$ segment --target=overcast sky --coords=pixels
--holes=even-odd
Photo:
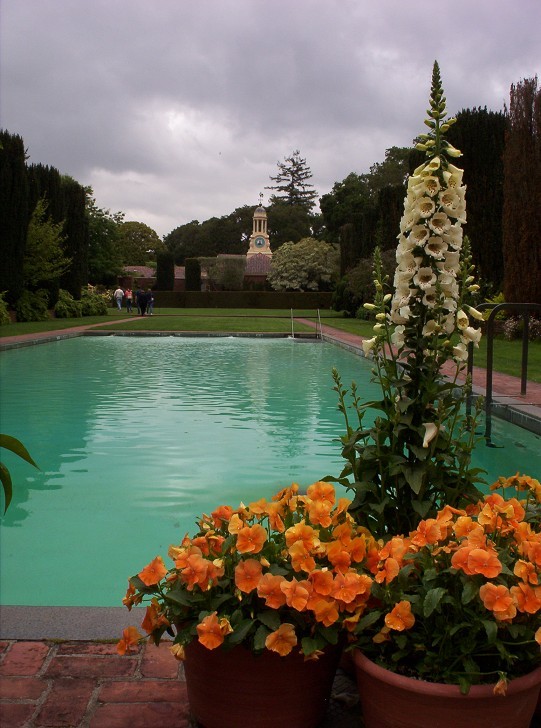
[[[98,206],[151,226],[161,237],[182,223],[224,215],[245,204],[256,204],[277,171],[277,162],[298,148],[312,170],[314,187],[321,196],[351,172],[364,173],[392,146],[409,146],[414,136],[422,131],[434,59],[439,62],[450,113],[481,105],[498,112],[508,102],[510,85],[541,72],[541,0],[455,0],[448,2],[417,0],[81,0],[0,0],[0,127],[22,136],[32,163],[48,164],[93,188]]]

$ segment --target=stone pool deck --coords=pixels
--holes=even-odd
[[[164,643],[158,648],[147,644],[134,655],[119,657],[113,642],[129,624],[139,625],[142,615],[119,608],[77,608],[2,607],[0,611],[0,727],[9,728],[196,728],[190,716],[182,665],[175,660]],[[362,728],[355,687],[348,674],[338,670],[326,718],[319,728]],[[523,413],[541,423],[541,384],[528,382],[527,396],[520,396],[520,379],[494,373],[494,398],[504,409]],[[63,330],[0,339],[0,349],[37,344],[80,335],[94,327],[82,326]],[[322,338],[359,352],[362,338],[323,324]],[[473,377],[475,390],[483,394],[485,371],[475,367]],[[540,728],[541,722],[534,719],[531,728]],[[115,319],[110,325],[112,330],[123,319]],[[313,322],[298,319],[313,326]]]

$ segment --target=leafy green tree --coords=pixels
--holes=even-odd
[[[541,303],[541,92],[537,76],[512,85],[510,90],[509,127],[507,131],[504,161],[504,210],[503,233],[504,270],[504,290],[505,300],[510,302]]]
[[[25,250],[28,226],[30,217],[28,181],[25,162],[26,157],[23,138],[0,129],[0,257],[2,262],[0,266],[0,291],[6,291],[6,299],[12,306],[23,292],[23,261]]]
[[[89,238],[88,277],[89,282],[93,284],[114,285],[122,271],[122,261],[119,248],[119,227],[123,220],[124,214],[120,212],[112,213],[108,210],[98,207],[91,187],[86,187],[86,213],[88,222]]]
[[[335,247],[327,243],[311,238],[304,238],[297,243],[289,242],[283,244],[273,255],[271,267],[267,280],[274,290],[331,290],[339,269],[339,256]]]
[[[154,260],[156,253],[166,249],[165,245],[160,239],[155,231],[145,224],[140,222],[131,221],[121,223],[119,227],[119,234],[118,243],[122,262],[126,265],[144,265],[150,260]]]
[[[290,241],[298,241],[303,238],[312,236],[312,229],[314,218],[305,205],[291,204],[280,200],[276,200],[267,208],[268,226],[268,231],[270,239],[271,249],[275,250],[280,247],[283,243]]]
[[[283,162],[277,162],[278,175],[269,177],[276,185],[266,186],[265,189],[274,190],[276,194],[271,195],[270,201],[273,203],[278,200],[290,205],[303,206],[309,211],[314,207],[318,195],[311,181],[312,177],[312,172],[305,159],[300,156],[300,151],[295,149],[289,157],[285,157]]]
[[[42,197],[37,203],[30,220],[28,228],[25,254],[23,261],[23,278],[25,288],[34,289],[48,283],[57,281],[69,267],[72,261],[64,253],[63,223],[54,223],[48,216],[47,211],[48,203]]]

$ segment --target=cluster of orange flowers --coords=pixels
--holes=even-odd
[[[446,506],[433,518],[422,520],[408,538],[392,537],[379,552],[379,559],[374,574],[375,583],[391,584],[405,565],[424,549],[430,554],[430,564],[435,573],[450,568],[469,576],[481,575],[488,580],[478,587],[479,598],[486,609],[491,612],[498,623],[510,623],[518,614],[529,615],[541,614],[541,532],[526,521],[524,503],[513,497],[506,500],[501,494],[491,493],[478,503],[462,510]],[[384,619],[385,624],[372,640],[377,643],[388,641],[390,630],[403,631],[412,628],[416,621],[410,601],[405,599],[397,602]],[[517,475],[507,479],[501,478],[490,489],[513,487],[518,490],[530,490],[532,501],[541,503],[541,484],[536,479]],[[413,581],[422,582],[423,575],[418,566],[406,588],[411,594]],[[541,626],[535,633],[535,639],[541,646]]]
[[[249,602],[249,611],[269,609],[277,610],[281,619],[280,625],[266,636],[265,647],[282,655],[288,654],[298,643],[305,624],[308,635],[316,623],[326,627],[341,625],[352,631],[365,608],[370,594],[372,578],[359,567],[366,560],[377,561],[377,544],[366,530],[358,526],[348,512],[350,502],[347,498],[336,499],[334,485],[319,481],[308,487],[306,495],[301,495],[296,484],[279,492],[269,501],[263,499],[234,510],[228,506],[221,506],[200,521],[200,533],[194,538],[185,537],[180,545],[170,547],[169,554],[175,568],[168,571],[161,557],[157,557],[137,575],[146,588],[165,584],[167,589],[181,588],[187,595],[228,591],[236,597],[236,606]],[[210,650],[219,647],[234,630],[228,613],[219,614],[215,609],[196,624],[198,640]],[[148,606],[143,626],[148,635],[170,623],[155,597]],[[131,582],[123,604],[129,607],[142,601],[143,595]],[[135,635],[131,632],[124,635],[118,650],[126,653],[134,643]],[[287,619],[294,613],[305,615],[305,619]],[[176,657],[183,657],[177,646]]]
[[[264,641],[259,638],[257,647],[246,632],[249,645],[286,656],[305,638],[329,631],[349,633],[351,641],[366,636],[375,646],[390,642],[393,632],[407,634],[413,628],[427,589],[439,585],[450,594],[449,579],[473,577],[480,610],[490,611],[499,626],[511,623],[518,614],[535,624],[541,611],[541,532],[525,519],[525,503],[541,504],[541,485],[537,480],[519,475],[495,483],[492,489],[509,487],[530,492],[528,501],[491,494],[465,510],[444,506],[434,518],[422,520],[408,536],[394,536],[385,543],[376,541],[364,527],[358,526],[348,511],[349,499],[337,499],[333,485],[323,482],[313,483],[302,496],[296,483],[276,494],[270,502],[264,499],[236,509],[223,505],[201,519],[198,534],[168,549],[175,566],[168,570],[159,555],[131,580],[123,603],[129,608],[150,597],[142,628],[158,642],[165,629],[182,624],[183,634],[172,647],[173,654],[183,660],[185,645],[195,638],[210,650],[218,648],[248,620],[253,631],[264,629]],[[131,650],[142,637],[132,626],[125,631],[117,649],[122,654]],[[317,658],[321,644],[305,653],[307,657]],[[541,646],[541,626],[533,636]],[[429,588],[424,581],[427,570],[431,572]],[[366,619],[360,617],[370,611],[379,612]],[[275,618],[269,621],[269,610],[274,610]]]

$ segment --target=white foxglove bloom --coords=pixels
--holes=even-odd
[[[431,219],[428,222],[430,229],[437,234],[441,235],[448,230],[451,226],[451,222],[448,216],[444,213],[439,212],[433,215]]]
[[[412,252],[406,252],[400,256],[400,260],[398,260],[398,270],[402,272],[408,271],[412,275],[418,270],[419,266],[420,259],[413,256]]]
[[[436,282],[436,276],[431,267],[421,267],[416,273],[413,278],[413,281],[415,285],[422,289],[425,289],[435,284]]]
[[[400,229],[402,233],[409,231],[419,220],[420,216],[416,208],[413,208],[407,212],[405,211],[400,222]]]
[[[437,302],[436,290],[435,286],[431,286],[424,290],[424,295],[422,299],[422,303],[428,308],[434,308]]]
[[[472,341],[475,345],[477,347],[481,338],[481,329],[475,329],[469,326],[461,331],[461,336],[463,341],[468,342]]]
[[[424,190],[430,197],[434,197],[437,194],[441,187],[440,183],[438,178],[434,176],[427,176],[424,180]]]
[[[374,347],[376,343],[378,337],[374,337],[370,339],[366,339],[362,341],[362,347],[365,357],[367,357]]]
[[[431,197],[421,197],[417,202],[415,208],[419,214],[423,218],[428,218],[434,213],[435,209],[435,204]]]
[[[440,327],[434,319],[430,319],[424,326],[422,331],[422,335],[426,337],[431,336],[438,331],[439,331]]]
[[[448,187],[457,187],[462,185],[463,174],[463,170],[457,167],[452,164],[448,164],[446,171],[443,171],[443,177],[445,182]]]
[[[444,241],[451,245],[455,249],[459,249],[462,247],[463,233],[462,228],[459,224],[455,224],[451,225],[448,230],[444,233],[443,237]]]
[[[473,307],[471,306],[467,306],[470,315],[477,320],[483,321],[484,317],[482,313]]]
[[[448,247],[447,245],[440,236],[431,236],[425,246],[425,252],[432,257],[436,259],[440,260],[444,259],[444,253],[447,251]]]
[[[450,312],[444,319],[442,324],[444,332],[449,335],[455,331],[455,320],[454,313]],[[456,308],[456,302],[455,305]]]
[[[462,310],[457,311],[456,318],[456,323],[459,330],[462,331],[468,327],[469,323],[469,319],[466,313]]]
[[[405,339],[404,335],[405,329],[404,325],[397,325],[394,330],[393,334],[391,336],[391,340],[392,344],[398,348],[402,348],[405,343]]]
[[[414,245],[423,246],[429,236],[429,231],[425,225],[415,225],[412,229],[409,236],[408,240],[414,244]]]
[[[423,173],[430,174],[435,171],[439,169],[441,162],[439,157],[433,157],[428,163],[424,165]]]
[[[459,362],[467,360],[468,356],[467,346],[463,343],[460,343],[453,347],[453,357]]]
[[[457,310],[457,303],[455,299],[454,298],[446,297],[448,298],[444,298],[442,305],[443,309],[452,313]],[[454,316],[453,318],[453,330],[454,328]]]
[[[457,251],[451,251],[447,250],[444,256],[445,260],[443,269],[448,272],[458,273],[460,269],[460,253]]]
[[[438,426],[434,423],[422,423],[425,430],[425,436],[423,442],[423,448],[427,448],[432,440],[437,436],[439,431]]]

